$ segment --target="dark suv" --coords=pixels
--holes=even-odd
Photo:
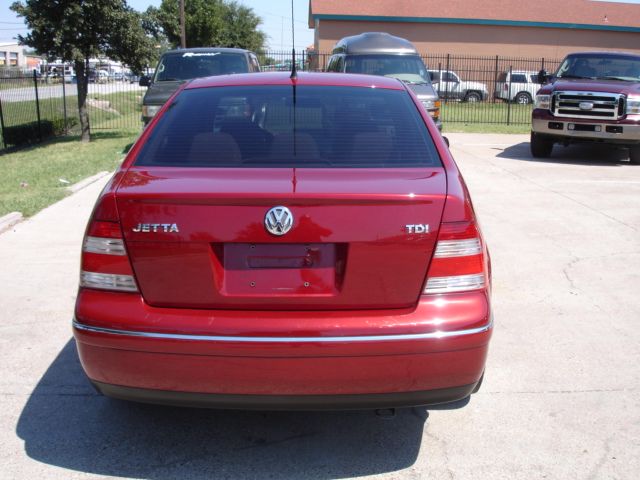
[[[142,119],[145,125],[149,122],[180,85],[191,79],[225,74],[259,72],[260,66],[256,55],[248,50],[232,48],[193,48],[168,51],[163,54],[152,77],[141,77],[139,85],[149,87],[143,99],[142,106]]]

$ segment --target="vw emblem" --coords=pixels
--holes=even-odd
[[[591,102],[580,102],[579,104],[579,108],[582,110],[592,110],[594,106],[595,105]]]
[[[286,234],[292,228],[294,219],[292,213],[287,207],[281,206],[277,206],[272,208],[266,213],[264,222],[266,230],[273,235],[280,236]]]

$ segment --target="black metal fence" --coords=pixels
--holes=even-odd
[[[442,100],[441,115],[443,124],[467,124],[524,125],[529,124],[532,105],[538,85],[536,77],[539,70],[555,71],[559,64],[559,59],[424,54],[422,57],[429,70],[434,84]],[[26,73],[0,69],[0,111],[1,135],[0,148],[10,146],[13,141],[11,128],[30,123],[38,138],[73,131],[78,125],[77,86],[73,77],[42,75],[36,72]],[[96,76],[89,85],[87,103],[92,130],[140,129],[141,100],[147,88],[138,86],[137,77],[117,76]],[[290,70],[292,62],[291,51],[269,51],[258,54],[263,71]],[[331,53],[300,51],[295,53],[298,70],[325,71]]]
[[[535,93],[540,87],[537,77],[539,71],[543,69],[552,72],[558,68],[560,59],[533,58],[443,55],[424,55],[423,59],[430,70],[433,81],[443,102],[442,119],[445,123],[523,125],[530,124]]]
[[[78,119],[77,86],[75,77],[43,75],[36,71],[29,73],[6,69],[0,71],[0,147],[6,148],[17,143],[23,143],[25,126],[32,136],[28,141],[41,140],[49,136],[72,132],[78,128]],[[87,101],[87,106],[92,130],[124,130],[140,128],[141,100],[147,88],[139,86],[137,78],[121,76],[117,77],[98,77],[89,82]]]
[[[560,65],[560,59],[492,56],[482,56],[439,54],[421,54],[422,59],[429,70],[434,84],[442,101],[441,115],[444,123],[475,124],[529,125],[535,93],[540,86],[537,82],[537,73],[543,69],[553,73]],[[322,71],[326,69],[331,53],[322,52],[306,54],[306,67],[312,70]],[[278,56],[273,58],[287,58],[287,52],[277,52]]]

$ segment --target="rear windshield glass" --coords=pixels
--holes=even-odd
[[[248,72],[248,63],[244,54],[238,53],[210,52],[186,52],[182,53],[170,54],[163,56],[156,70],[155,78],[155,82],[185,80],[216,75]]]
[[[248,167],[408,167],[441,165],[435,146],[417,108],[406,91],[355,87],[283,86],[247,86],[188,89],[180,94],[158,122],[136,160],[136,165],[179,166]]]

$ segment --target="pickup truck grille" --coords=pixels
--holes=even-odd
[[[624,115],[624,96],[619,94],[614,94],[598,92],[555,92],[553,95],[552,108],[551,112],[554,116],[561,117],[567,117],[610,120],[612,119],[616,120],[620,118]]]

